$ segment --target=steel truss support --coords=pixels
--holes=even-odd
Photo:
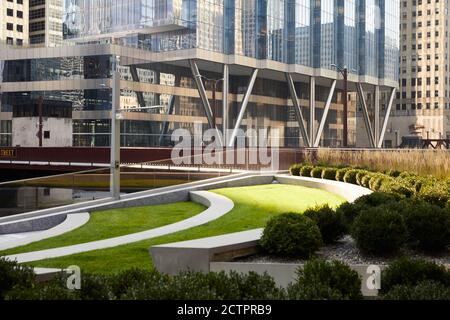
[[[387,105],[386,113],[384,118],[383,125],[381,130],[380,137],[378,143],[378,148],[382,148],[383,146],[385,136],[388,124],[392,110],[393,105],[396,93],[396,88],[392,88],[391,94],[388,106]]]
[[[291,74],[287,73],[285,74],[288,85],[289,90],[291,99],[296,113],[299,126],[302,135],[306,146],[308,147],[312,147],[311,144],[307,131],[305,124],[304,118],[302,113],[302,109],[299,103],[298,98],[298,96],[295,87]]]
[[[374,135],[374,131],[373,131],[368,109],[365,97],[364,96],[364,92],[361,83],[358,83],[357,86],[358,95],[359,97],[361,106],[363,110],[363,114],[365,122],[366,129],[370,142],[372,148],[376,148],[376,143]]]
[[[375,99],[374,104],[374,129],[375,147],[377,147],[379,143],[380,139],[380,88],[379,86],[375,86],[375,90],[374,99]]]
[[[315,142],[315,105],[316,101],[315,86],[315,77],[310,77],[310,127],[309,126],[310,131],[309,138],[311,142]]]
[[[380,113],[380,90],[379,86],[375,86],[374,103],[374,127],[372,127],[372,123],[370,119],[368,107],[366,102],[362,85],[358,82],[357,87],[358,94],[363,112],[367,132],[372,148],[382,148],[383,146],[384,140],[394,101],[396,92],[396,88],[392,88],[390,97],[385,116],[381,128],[380,127],[380,122],[381,118]]]
[[[132,65],[130,67],[130,71],[132,78],[133,82],[135,82],[139,83],[140,81],[137,71],[137,70],[136,66]],[[142,108],[146,106],[145,100],[143,94],[144,93],[137,91],[139,92],[135,92],[137,97],[138,103],[138,107],[140,107]]]
[[[248,85],[247,90],[244,96],[236,123],[234,129],[230,138],[228,142],[228,147],[233,147],[239,130],[241,126],[242,121],[247,109],[248,103],[252,93],[254,85],[256,81],[259,69],[254,69]]]
[[[319,147],[323,132],[331,105],[332,99],[333,98],[337,82],[338,81],[334,80],[331,86],[330,90],[325,106],[320,124],[317,133],[315,141],[313,146],[314,148],[318,148]]]
[[[228,143],[227,131],[229,127],[229,73],[229,66],[226,64],[224,64],[223,69],[223,87],[222,108],[222,125],[223,129],[224,145],[226,146]]]
[[[169,105],[166,112],[166,118],[163,123],[159,140],[159,146],[162,146],[165,136],[166,135],[168,131],[169,125],[168,117],[173,113],[175,105],[176,96],[174,95],[170,96]]]
[[[214,116],[213,111],[209,102],[205,88],[202,79],[202,77],[199,71],[196,61],[191,59],[189,62],[191,69],[200,97],[202,101],[203,108],[209,124],[210,128],[217,130],[217,136],[219,140],[218,142],[219,146],[223,146],[222,140],[222,136],[216,126],[215,120]]]

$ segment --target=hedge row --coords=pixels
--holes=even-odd
[[[429,176],[420,176],[413,173],[390,170],[383,172],[372,172],[364,169],[352,168],[340,168],[297,164],[291,167],[290,171],[292,175],[297,176],[320,178],[345,182],[362,186],[372,190],[392,194],[398,197],[405,198],[418,198],[441,207],[450,206],[450,179],[439,179]]]
[[[31,269],[18,266],[15,262],[10,262],[0,259],[1,278],[0,287],[1,298],[9,300],[237,300],[320,299],[361,299],[360,289],[361,281],[357,273],[345,265],[339,262],[311,261],[306,264],[303,269],[299,269],[297,279],[287,289],[279,288],[268,274],[260,275],[252,272],[248,274],[228,273],[210,273],[206,274],[189,272],[174,276],[164,275],[156,271],[134,269],[107,276],[82,274],[81,290],[72,291],[67,289],[65,279],[61,278],[45,283],[37,283],[33,277],[28,277],[32,273]]]
[[[267,253],[284,257],[307,259],[314,255],[324,244],[330,244],[340,239],[346,234],[351,234],[360,250],[367,254],[378,255],[388,255],[397,253],[400,249],[406,245],[413,249],[418,249],[431,253],[445,251],[450,245],[450,208],[443,208],[419,199],[399,199],[394,195],[376,192],[358,199],[353,203],[347,203],[343,204],[335,210],[327,206],[316,207],[306,210],[304,214],[292,213],[282,214],[269,220],[263,234],[260,244]]]
[[[361,250],[367,253],[379,255],[391,254],[400,250],[404,244],[414,249],[418,248],[426,252],[433,253],[446,250],[450,243],[450,207],[443,208],[420,199],[399,199],[394,195],[379,192],[359,198],[352,204],[344,204],[337,209],[337,213],[342,216],[356,243]]]
[[[250,300],[273,299],[308,300],[361,300],[361,277],[347,265],[338,261],[311,260],[297,270],[297,279],[285,289],[278,287],[270,276],[257,274],[217,273],[202,274],[198,273],[184,273],[173,277],[153,271],[134,269],[107,276],[82,274],[81,290],[71,291],[66,288],[66,280],[62,278],[45,283],[37,283],[30,268],[20,266],[16,263],[0,259],[0,299],[15,300],[164,300],[170,299],[183,300]],[[380,299],[397,300],[450,300],[450,271],[443,266],[428,261],[403,258],[394,262],[381,273],[381,284]]]

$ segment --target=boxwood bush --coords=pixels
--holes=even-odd
[[[311,171],[311,177],[314,178],[320,178],[318,179],[322,178],[322,173],[324,169],[323,167],[314,167]]]
[[[366,188],[370,188],[370,180],[375,174],[370,172],[368,173],[362,177],[361,182],[361,186],[365,187]]]
[[[346,173],[350,170],[352,169],[350,168],[341,168],[343,169],[338,169],[336,175],[336,181],[344,182],[344,178]]]
[[[424,281],[414,285],[399,285],[394,287],[386,294],[382,296],[384,300],[399,301],[406,301],[410,300],[417,301],[423,300],[427,301],[436,300],[450,300],[450,287],[445,286],[439,283],[431,281]]]
[[[301,167],[300,172],[301,176],[306,177],[311,177],[311,172],[314,168],[315,167],[308,165],[306,165]]]
[[[385,205],[377,207],[369,208],[361,211],[354,221],[352,229],[352,235],[354,238],[359,249],[366,253],[378,255],[385,255],[397,252],[406,240],[407,233],[404,218],[393,205]]]
[[[260,241],[261,246],[267,253],[285,257],[300,258],[308,258],[314,254],[321,246],[323,242],[319,228],[315,222],[309,218],[303,215],[295,213],[286,213],[272,218],[267,224]]]
[[[130,300],[269,300],[284,299],[285,295],[283,289],[277,287],[272,277],[268,276],[267,274],[259,275],[253,272],[246,274],[231,272],[229,275],[223,272],[219,273],[208,273],[186,272],[172,277],[157,279],[153,277],[153,281],[149,280],[132,285],[128,289],[121,299]]]
[[[356,178],[356,183],[361,186],[363,185],[363,182],[362,181],[365,176],[369,174],[369,172],[365,170],[361,170],[357,173]]]
[[[290,167],[290,174],[293,176],[300,176],[300,171],[302,167],[302,165],[300,164],[295,164]]]
[[[352,184],[357,184],[357,179],[356,177],[359,172],[359,170],[355,169],[351,169],[346,172],[344,176],[344,182]]]
[[[433,204],[443,207],[445,207],[446,203],[450,200],[450,190],[447,184],[443,183],[436,182],[431,184],[422,185],[418,194],[418,198],[422,199]]]
[[[397,202],[397,198],[395,196],[378,192],[375,192],[368,195],[363,196],[359,198],[353,203],[345,203],[338,207],[336,211],[339,215],[341,215],[344,223],[347,227],[349,231],[352,225],[355,219],[362,211],[372,207],[376,207],[381,205],[395,203]]]
[[[325,168],[322,172],[322,179],[331,180],[336,180],[337,169],[335,168]]]
[[[416,244],[426,251],[433,252],[445,250],[450,244],[450,210],[419,200],[410,200],[408,201],[403,201],[402,210],[405,220],[408,232],[409,240]]]
[[[32,288],[34,284],[35,276],[32,268],[20,265],[17,262],[4,259],[5,258],[0,258],[0,300],[4,300],[7,293],[16,287],[23,288]]]
[[[370,189],[374,191],[379,191],[380,188],[384,180],[388,179],[388,176],[387,176],[383,174],[377,173],[370,179],[369,184]]]
[[[341,213],[338,213],[327,205],[326,205],[308,209],[303,214],[316,222],[320,230],[323,241],[326,244],[330,244],[335,242],[340,239],[345,234],[346,228]]]
[[[384,294],[388,293],[391,289],[398,285],[409,286],[414,286],[424,281],[432,281],[446,286],[450,286],[450,273],[444,266],[431,262],[420,259],[402,258],[395,261],[386,268],[382,273],[381,283],[382,281],[381,293]]]
[[[311,260],[306,263],[304,267],[298,270],[297,279],[293,284],[289,285],[287,290],[289,299],[294,300],[355,300],[362,299],[361,288],[361,280],[357,272],[352,270],[350,267],[338,261],[329,262],[322,260]]]
[[[400,180],[393,179],[391,178],[386,178],[388,179],[383,179],[382,178],[380,188],[379,186],[378,191],[382,192],[396,195],[402,198],[409,198],[413,196],[415,192],[414,188]]]

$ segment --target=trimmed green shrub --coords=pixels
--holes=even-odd
[[[266,273],[263,276],[253,272],[246,274],[231,272],[228,276],[228,281],[221,281],[220,286],[215,282],[213,286],[223,300],[275,300],[286,299],[285,290],[278,287],[273,278]],[[230,283],[235,285],[237,288],[237,294],[229,294],[227,295],[221,293],[226,291]],[[211,272],[210,276],[216,277],[218,275]],[[224,289],[217,290],[221,288]]]
[[[410,200],[408,201],[403,201],[402,211],[404,216],[408,232],[409,240],[418,244],[424,250],[432,252],[445,250],[450,244],[450,211],[439,207],[435,205],[418,200]]]
[[[353,224],[352,233],[358,247],[363,251],[370,254],[383,255],[397,252],[406,240],[406,228],[404,220],[402,216],[394,206],[390,205],[384,205],[377,207],[369,208],[362,210],[356,218]]]
[[[378,190],[378,191],[395,195],[401,198],[409,198],[413,196],[415,192],[414,188],[404,183],[400,180],[389,178],[390,179],[385,179],[381,181],[381,184]]]
[[[337,169],[335,168],[325,168],[322,172],[322,179],[332,180],[336,180]]]
[[[14,261],[10,261],[0,257],[0,300],[5,299],[6,294],[14,288],[16,287],[25,288],[32,288],[35,280],[35,276],[32,268],[27,267],[21,265]]]
[[[450,200],[450,191],[448,187],[445,183],[439,182],[435,182],[434,184],[430,184],[422,185],[418,194],[417,193],[418,198],[422,199],[430,203],[443,207],[445,207],[446,203]]]
[[[411,300],[416,301],[425,300],[423,301],[442,300],[450,300],[450,288],[439,283],[431,281],[425,281],[421,282],[414,286],[403,285],[399,285],[392,288],[387,294],[382,297],[386,300],[397,301],[407,301]]]
[[[113,296],[119,299],[132,296],[134,294],[130,291],[138,290],[144,286],[147,291],[147,298],[151,300],[168,299],[168,295],[166,287],[170,281],[170,277],[155,270],[150,270],[138,269],[132,268],[134,269],[126,270],[110,277],[109,282]]]
[[[420,259],[401,258],[395,261],[386,269],[382,273],[381,283],[382,281],[381,293],[385,294],[386,293],[396,286],[401,285],[410,286],[414,286],[424,281],[432,281],[446,286],[450,286],[450,273],[444,266],[431,262]]]
[[[362,176],[361,182],[361,186],[365,187],[366,188],[370,188],[369,182],[370,184],[370,179],[376,174],[369,172],[363,177]]]
[[[301,176],[306,177],[311,177],[311,172],[314,168],[315,167],[308,165],[304,165],[306,166],[301,167],[300,172]]]
[[[52,282],[41,284],[36,283],[29,287],[23,287],[17,286],[6,295],[5,299],[8,300],[35,301],[57,301],[78,300],[80,299],[76,291],[71,291],[66,288],[62,283],[62,281],[50,281]]]
[[[300,171],[302,167],[302,165],[300,164],[295,164],[290,167],[290,174],[293,176],[300,176]]]
[[[369,174],[369,172],[365,170],[361,170],[357,173],[356,178],[356,183],[361,186],[363,185],[362,182],[363,178],[367,175]]]
[[[389,170],[385,173],[388,175],[392,177],[396,178],[400,176],[402,172],[398,170],[390,169],[392,170]]]
[[[338,207],[336,211],[339,215],[341,215],[344,223],[347,227],[347,230],[350,231],[352,225],[355,219],[360,213],[362,211],[372,207],[376,207],[382,205],[390,203],[396,203],[397,199],[392,195],[382,193],[378,192],[374,192],[374,193],[360,197],[353,203],[345,203]]]
[[[320,206],[306,210],[303,214],[316,222],[320,230],[324,244],[329,244],[333,243],[340,239],[344,234],[346,230],[346,227],[340,213],[337,213],[331,208],[327,205],[323,206]]]
[[[345,233],[350,233],[355,218],[359,215],[361,207],[357,206],[352,203],[351,203],[346,202],[342,204],[336,209],[336,213],[340,215],[342,218],[345,228],[346,228]]]
[[[373,191],[379,191],[380,188],[384,180],[388,178],[389,177],[383,174],[377,173],[370,179],[369,184],[369,188]]]
[[[84,274],[81,278],[81,288],[78,293],[81,300],[111,300],[115,298],[115,296],[111,288],[111,279],[116,277],[89,274]]]
[[[350,267],[338,261],[329,262],[322,260],[313,260],[307,262],[303,269],[299,268],[296,282],[290,285],[287,290],[289,299],[294,300],[357,300],[362,299],[361,288],[361,280],[357,272],[352,270]]]
[[[308,258],[314,254],[322,245],[322,240],[320,230],[316,223],[308,217],[294,213],[287,213],[272,218],[267,224],[260,241],[262,248],[268,253],[280,256],[299,258]]]
[[[234,272],[227,274],[223,272],[219,273],[210,273],[206,274],[194,272],[185,272],[173,277],[159,278],[152,277],[143,282],[133,283],[122,297],[122,299],[131,300],[215,300],[269,300],[284,299],[285,295],[284,290],[276,286],[273,278],[266,274],[261,275],[251,272],[247,274],[243,274]]]
[[[344,182],[344,178],[346,173],[350,170],[352,169],[350,168],[341,168],[343,169],[338,169],[336,175],[336,181]]]
[[[311,172],[311,177],[314,178],[322,178],[322,173],[324,169],[323,167],[314,167],[314,168]]]
[[[356,177],[360,170],[355,169],[351,169],[346,172],[344,176],[344,182],[353,184],[357,184],[357,182]]]

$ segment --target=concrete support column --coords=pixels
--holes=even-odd
[[[112,97],[111,120],[111,164],[110,163],[111,168],[110,187],[111,197],[115,199],[120,199],[120,131],[120,117],[118,116],[120,111],[120,75],[118,71],[113,72],[112,89]]]

